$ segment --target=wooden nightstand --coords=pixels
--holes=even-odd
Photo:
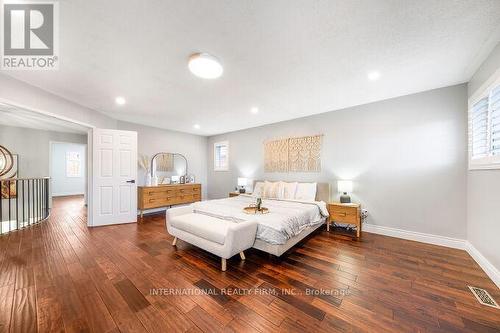
[[[235,197],[240,195],[240,193],[238,192],[229,192],[229,197]],[[253,193],[245,192],[247,193],[242,193],[245,194],[251,195]]]
[[[328,203],[328,210],[330,215],[327,222],[327,231],[329,231],[331,222],[335,222],[355,225],[357,229],[357,237],[360,238],[361,229],[360,206],[359,204],[351,203]]]

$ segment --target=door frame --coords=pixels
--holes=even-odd
[[[78,143],[61,141],[57,141],[49,140],[49,177],[52,178],[52,160],[53,146],[56,144],[67,144],[83,146],[85,147],[85,162],[87,162],[88,156],[88,143]],[[89,167],[88,163],[85,163],[85,176],[84,174],[85,182],[84,187],[85,187],[84,191],[84,195],[85,205],[88,206],[88,196],[89,198],[88,189],[88,181],[89,183],[87,168]],[[50,196],[49,208],[52,208],[52,188],[50,185],[49,190],[49,198]],[[88,132],[87,134],[87,142],[88,140]]]
[[[89,199],[93,197],[92,187],[93,183],[92,178],[92,164],[93,160],[92,157],[93,153],[92,146],[93,129],[98,127],[88,123],[80,121],[74,119],[49,112],[31,107],[0,97],[0,103],[8,105],[22,109],[50,117],[76,124],[81,126],[87,128],[87,187],[88,202],[87,207],[87,226],[92,227],[93,215],[91,200]]]

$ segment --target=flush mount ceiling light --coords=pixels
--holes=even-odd
[[[378,80],[380,77],[380,73],[377,71],[371,71],[373,72],[369,72],[367,76],[369,80],[374,81]]]
[[[201,78],[208,79],[215,79],[221,76],[223,72],[223,68],[218,59],[210,54],[204,53],[197,53],[189,56],[188,66],[190,71],[195,75]]]
[[[116,97],[115,100],[116,104],[118,105],[122,105],[126,104],[126,101],[124,97],[118,96],[120,97]]]
[[[198,130],[199,129],[202,127],[198,124],[194,124],[193,127],[193,128]]]
[[[251,111],[252,114],[257,114],[259,111],[260,110],[256,107],[252,107],[250,111]]]

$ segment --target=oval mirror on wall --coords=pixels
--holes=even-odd
[[[188,165],[186,157],[184,155],[177,153],[170,153],[162,152],[154,155],[151,161],[151,173],[152,177],[158,177],[158,183],[163,184],[178,183],[181,177],[186,177],[188,172]]]

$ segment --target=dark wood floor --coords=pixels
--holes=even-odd
[[[145,223],[87,229],[81,197],[56,199],[50,220],[37,226],[0,237],[0,332],[49,332],[66,331],[123,332],[230,331],[259,332],[289,331],[340,332],[500,332],[500,310],[480,306],[467,289],[468,283],[485,288],[500,301],[500,292],[466,252],[365,233],[359,242],[349,236],[320,231],[279,261],[257,251],[249,251],[245,263],[236,257],[228,261],[228,272],[219,271],[219,259],[180,240],[176,249],[170,245],[172,238],[165,232],[163,216],[145,217]]]

